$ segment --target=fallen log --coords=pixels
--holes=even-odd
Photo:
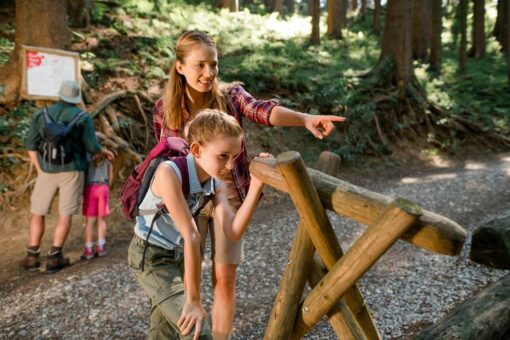
[[[474,296],[463,303],[452,312],[435,324],[416,335],[414,339],[420,340],[431,339],[507,339],[510,334],[510,273],[492,285],[484,289]]]

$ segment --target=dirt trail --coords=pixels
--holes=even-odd
[[[24,257],[29,215],[27,194],[19,202],[17,208],[1,211],[0,244],[4,256],[0,257],[0,304],[7,307],[0,315],[0,329],[6,328],[6,335],[33,335],[48,322],[57,326],[43,331],[49,337],[59,337],[79,334],[88,321],[95,323],[101,336],[137,338],[146,333],[148,305],[126,267],[127,246],[132,234],[132,223],[121,217],[118,200],[112,203],[113,213],[108,222],[109,256],[87,262],[79,260],[82,243],[84,218],[76,216],[64,251],[72,260],[72,266],[56,274],[27,273],[18,268],[18,261]],[[482,287],[506,273],[474,264],[468,260],[469,238],[460,257],[447,257],[429,253],[400,241],[359,282],[384,338],[393,338],[412,333],[436,319]],[[404,197],[416,201],[425,208],[451,218],[467,228],[469,235],[476,226],[497,216],[510,213],[510,153],[493,156],[474,157],[449,164],[437,161],[435,165],[412,164],[401,167],[372,166],[363,171],[343,171],[342,179],[370,190],[388,195]],[[288,250],[298,218],[293,206],[286,197],[267,188],[264,202],[258,209],[246,238],[244,263],[240,266],[238,290],[239,304],[233,339],[261,339],[273,298],[276,293]],[[362,233],[364,228],[330,215],[344,250]],[[47,228],[42,245],[43,254],[49,250],[55,219],[52,215],[47,221]],[[74,315],[82,315],[86,323],[72,324],[72,317],[64,313],[60,316],[57,306]],[[331,338],[331,331],[325,326],[318,326],[315,334],[319,339]],[[210,259],[203,264],[205,281],[210,282]],[[204,286],[204,299],[207,306],[211,304],[210,287]],[[57,305],[47,304],[56,297]],[[96,295],[102,296],[101,302],[95,301]],[[51,211],[57,211],[56,200]],[[447,291],[449,286],[455,286],[454,291]],[[47,315],[57,315],[48,321]]]

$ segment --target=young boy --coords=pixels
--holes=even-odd
[[[191,152],[188,156],[161,163],[154,174],[151,185],[139,208],[140,210],[156,212],[163,203],[169,212],[158,219],[149,235],[149,230],[154,214],[138,216],[135,228],[135,234],[129,248],[129,265],[143,289],[150,298],[151,305],[149,338],[192,339],[204,339],[221,338],[223,334],[211,334],[211,329],[206,320],[207,315],[202,304],[200,294],[201,258],[201,245],[200,234],[194,219],[207,201],[212,200],[217,218],[221,223],[228,238],[234,241],[239,240],[246,230],[263,188],[263,183],[253,176],[246,199],[235,214],[228,203],[225,184],[221,180],[232,168],[234,160],[241,149],[243,133],[235,118],[219,111],[209,109],[200,113],[188,126],[187,137]],[[188,176],[190,189],[187,197],[184,196],[181,181],[184,176]],[[181,173],[177,164],[185,159],[188,174]],[[145,267],[142,271],[142,260]]]

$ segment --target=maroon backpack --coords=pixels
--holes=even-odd
[[[185,197],[189,192],[189,181],[186,158],[181,156],[186,156],[189,152],[188,144],[185,140],[179,137],[168,137],[161,140],[149,153],[142,163],[133,170],[126,180],[121,191],[121,195],[122,209],[124,216],[131,219],[140,214],[138,208],[145,196],[149,188],[153,176],[157,168],[161,162],[171,159],[175,162],[182,174],[182,189]]]

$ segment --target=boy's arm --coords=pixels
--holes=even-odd
[[[184,264],[186,296],[186,300],[178,324],[182,335],[187,335],[196,324],[195,336],[197,339],[204,321],[207,315],[201,302],[200,289],[201,264],[200,245],[200,234],[187,205],[182,191],[182,187],[176,174],[170,167],[165,164],[161,164],[156,171],[154,179],[151,187],[155,195],[162,198],[172,220],[184,239]]]
[[[263,182],[254,176],[252,176],[248,193],[242,205],[234,215],[226,197],[226,187],[223,182],[216,194],[214,203],[215,205],[215,213],[221,225],[223,225],[224,232],[228,239],[235,242],[239,241],[246,231],[260,197],[264,185]]]

